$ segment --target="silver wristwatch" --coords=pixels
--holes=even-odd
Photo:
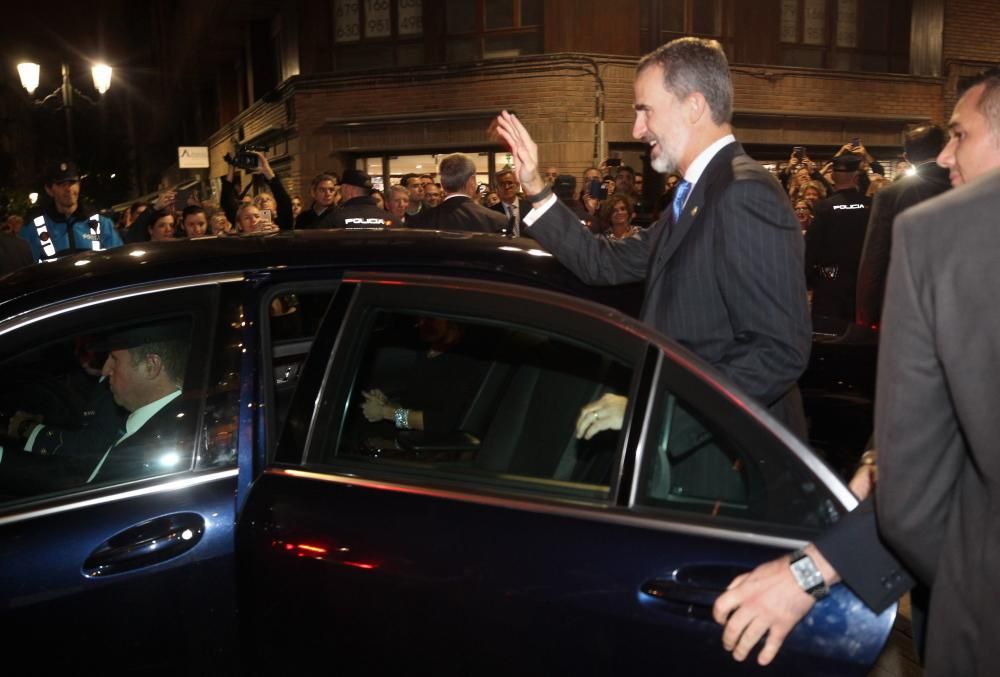
[[[824,598],[829,594],[829,589],[821,574],[812,559],[800,548],[792,553],[790,565],[791,572],[802,589],[817,600]]]

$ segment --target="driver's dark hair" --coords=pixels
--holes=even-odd
[[[169,379],[180,388],[183,384],[184,376],[189,353],[188,342],[177,340],[167,340],[147,343],[128,349],[132,365],[136,366],[149,355],[154,354],[158,355]]]

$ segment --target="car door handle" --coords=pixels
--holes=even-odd
[[[710,617],[711,609],[719,595],[724,592],[730,581],[739,574],[746,573],[747,569],[728,565],[700,564],[686,566],[677,570],[668,578],[657,578],[646,581],[640,588],[643,593],[656,599],[672,603],[671,607],[682,613],[704,617]]]
[[[116,534],[96,548],[83,564],[83,574],[93,577],[105,576],[133,570],[168,560],[189,550],[201,540],[205,530],[205,520],[197,513],[176,513],[157,518],[135,525]]]

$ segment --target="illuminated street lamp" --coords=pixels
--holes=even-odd
[[[35,104],[40,106],[45,104],[59,96],[61,97],[61,107],[65,112],[67,142],[70,157],[75,157],[75,147],[72,129],[71,111],[75,95],[94,105],[98,103],[75,88],[71,83],[68,64],[63,63],[61,67],[62,81],[60,85],[45,97],[34,100]],[[38,86],[40,78],[40,65],[33,63],[26,62],[16,65],[22,86],[33,97],[34,93]],[[96,64],[91,69],[95,88],[100,95],[104,94],[110,89],[112,74],[112,68],[105,64]]]

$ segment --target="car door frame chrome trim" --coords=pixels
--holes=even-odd
[[[807,540],[777,536],[750,531],[691,524],[644,515],[633,510],[611,505],[573,505],[570,498],[566,503],[557,503],[551,498],[535,500],[409,484],[282,467],[265,468],[264,474],[409,494],[521,511],[596,521],[618,525],[656,530],[771,547],[793,551],[808,544]]]
[[[39,508],[30,508],[8,515],[0,516],[0,527],[10,524],[113,502],[160,493],[183,490],[190,487],[236,477],[239,469],[234,467],[224,470],[202,473],[152,485],[89,498],[70,499],[67,503]]]
[[[194,277],[146,283],[120,288],[110,291],[89,294],[72,299],[56,302],[9,318],[0,322],[0,337],[28,325],[70,312],[105,303],[141,295],[172,291],[193,287],[204,286],[243,281],[245,277],[244,273],[226,272]]]
[[[658,350],[658,355],[651,379],[652,388],[648,394],[642,427],[637,442],[633,469],[627,505],[630,509],[635,507],[638,499],[637,493],[642,471],[644,464],[650,425],[654,411],[656,386],[660,381],[663,363],[665,356],[663,350]]]

